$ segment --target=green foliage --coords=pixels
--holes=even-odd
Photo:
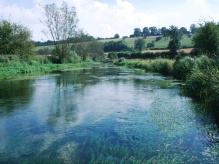
[[[167,49],[169,41],[170,41],[170,39],[166,37],[164,37],[160,40],[156,42],[155,42],[156,40],[156,36],[147,36],[146,39],[144,39],[146,43],[147,46],[148,43],[152,43],[153,40],[155,43],[154,42],[154,47],[152,48],[157,49]],[[191,48],[193,47],[192,40],[191,42],[192,37],[188,37],[188,35],[183,35],[182,39],[180,40],[181,44],[181,47],[184,48]],[[123,41],[127,44],[128,48],[130,49],[134,48],[134,45],[136,38],[125,38]],[[100,42],[106,43],[107,42],[113,41],[115,42],[123,40],[121,38],[118,39],[109,39],[101,40]],[[109,51],[104,51],[107,52],[111,52]]]
[[[65,58],[63,62],[64,63],[76,63],[81,62],[81,57],[74,51],[70,51],[69,53]]]
[[[174,77],[178,79],[183,79],[185,80],[188,74],[189,74],[193,71],[195,64],[195,60],[193,58],[189,57],[187,57],[177,60],[176,61],[173,66],[173,71],[174,69],[173,73]]]
[[[114,38],[120,38],[119,34],[118,33],[114,35]]]
[[[124,65],[130,68],[140,68],[145,70],[149,72],[156,72],[160,73],[164,75],[171,75],[173,70],[173,65],[174,61],[173,60],[165,59],[157,59],[153,60],[122,60],[120,61],[115,64]]]
[[[186,93],[189,95],[193,98],[201,101],[208,105],[219,105],[218,103],[219,97],[219,70],[213,70],[209,69],[205,70],[195,69],[194,70],[191,74],[190,73],[186,81],[186,87],[185,85]]]
[[[112,52],[111,51],[108,55],[108,58],[114,60],[114,59],[118,59],[118,57],[116,53]]]
[[[72,46],[72,50],[73,50],[80,56],[83,61],[87,60],[87,58],[89,58],[95,61],[100,61],[104,58],[104,54],[103,47],[102,43],[96,41],[93,41],[89,42],[85,42],[76,44]]]
[[[25,76],[39,75],[51,73],[53,71],[55,71],[67,69],[72,69],[76,68],[89,67],[91,63],[92,62],[80,62],[72,64],[52,64],[51,59],[50,57],[44,56],[35,56],[30,59],[24,60],[14,55],[1,55],[0,58],[0,79],[6,79],[17,78]]]
[[[77,29],[78,20],[76,10],[74,7],[69,7],[66,2],[63,2],[61,6],[59,7],[54,3],[43,6],[45,18],[42,22],[47,27],[47,31],[44,31],[45,35],[50,34],[51,37],[54,45],[55,45],[55,53],[54,55],[59,58],[59,63],[62,63],[68,60],[69,56],[71,53],[72,41],[77,41],[77,39],[72,39],[79,37],[80,39],[84,37],[83,32]],[[81,37],[78,36],[82,35],[81,36]]]
[[[19,55],[23,57],[23,58],[27,58],[32,55],[34,54],[34,45],[32,41],[31,40],[31,32],[25,27],[23,25],[12,23],[6,20],[0,20],[0,54],[6,55]]]
[[[156,42],[162,39],[162,36],[158,36],[157,38],[156,36]]]
[[[177,78],[182,79],[185,81],[185,88],[184,88],[187,95],[208,105],[215,106],[219,107],[218,101],[219,99],[219,61],[208,57],[206,56],[203,56],[194,58],[188,57],[182,58],[176,61],[173,67],[174,72],[174,76]]]
[[[142,33],[140,28],[135,28],[134,31],[134,35],[135,37],[139,37],[142,36]]]
[[[147,48],[153,48],[155,44],[154,45],[154,41],[152,41],[152,42],[147,44]]]
[[[143,48],[145,44],[145,40],[141,38],[137,38],[135,41],[134,48],[140,51],[142,51]]]
[[[205,23],[201,24],[192,40],[196,49],[202,54],[205,54],[209,56],[214,56],[219,54],[219,25],[213,22],[203,22]]]
[[[102,45],[104,46],[104,51],[107,52],[114,52],[112,51],[116,52],[128,50],[130,49],[124,40],[119,41],[115,42],[115,41],[106,42]]]
[[[169,40],[168,48],[170,51],[172,55],[172,58],[175,57],[176,53],[177,55],[177,50],[179,49],[181,44],[180,41],[182,38],[182,34],[179,29],[175,26],[170,26],[170,27],[166,32],[166,36],[170,37],[170,42]]]

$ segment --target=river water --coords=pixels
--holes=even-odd
[[[180,82],[174,80],[169,77],[164,77],[157,74],[147,73],[141,70],[128,69],[112,66],[114,65],[106,65],[96,66],[88,69],[60,72],[52,76],[46,76],[23,80],[0,81],[0,163],[217,163],[219,160],[219,134],[217,118],[214,115],[206,114],[200,105],[192,103],[192,100],[181,95],[180,86]]]

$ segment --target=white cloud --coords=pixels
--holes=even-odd
[[[197,5],[204,5],[205,4],[205,0],[187,0],[187,2]]]
[[[145,10],[139,10],[139,6],[135,5],[138,3],[130,3],[130,1],[124,0],[114,0],[114,5],[106,3],[100,0],[64,0],[71,6],[75,6],[79,20],[79,27],[82,28],[90,34],[96,37],[113,37],[117,33],[123,36],[132,34],[136,27],[140,28],[154,26],[160,27],[164,26],[168,27],[171,25],[176,25],[180,27],[184,26],[188,28],[190,24],[194,23],[200,19],[209,19],[210,17],[218,21],[219,19],[219,15],[217,6],[219,5],[217,0],[212,1],[208,0],[185,0],[184,3],[168,4],[165,6],[151,9],[149,3],[145,4]],[[33,0],[35,4],[32,8],[26,8],[16,5],[8,6],[6,0],[0,0],[0,15],[7,19],[11,19],[11,21],[16,22],[22,23],[24,25],[29,27],[33,32],[33,40],[41,40],[41,38],[47,39],[41,31],[46,28],[40,21],[43,17],[42,12],[42,8],[38,6],[40,5],[55,3],[58,5],[62,4],[63,0]]]

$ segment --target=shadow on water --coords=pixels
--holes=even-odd
[[[133,70],[112,66],[114,65],[103,65],[89,69],[61,72],[59,76],[49,76],[33,79],[35,80],[9,81],[1,84],[1,104],[4,104],[0,108],[3,112],[0,117],[0,163],[111,163],[215,163],[219,160],[218,115],[204,113],[201,106],[193,103],[190,99],[180,95],[180,82],[174,80],[169,77],[164,77],[157,74],[148,74],[141,70]],[[4,109],[9,100],[13,101],[15,107],[11,111],[10,115],[4,114],[7,110]],[[26,109],[16,113],[16,109],[25,108]]]

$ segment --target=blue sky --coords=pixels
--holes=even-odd
[[[64,0],[71,6],[75,6],[77,10],[77,14],[79,19],[79,27],[83,29],[86,32],[96,37],[113,37],[117,32],[122,36],[128,36],[133,33],[133,29],[137,27],[140,28],[153,26],[160,27],[174,25],[179,27],[179,28],[183,26],[187,28],[193,23],[197,24],[201,20],[214,20],[215,22],[219,22],[219,0],[148,0]],[[39,21],[43,19],[42,13],[42,9],[39,5],[54,3],[58,5],[62,3],[63,0],[0,0],[0,18],[9,19],[13,22],[20,23],[28,27],[32,32],[33,40],[41,41],[45,41],[49,39],[44,36],[42,30],[47,28]]]

